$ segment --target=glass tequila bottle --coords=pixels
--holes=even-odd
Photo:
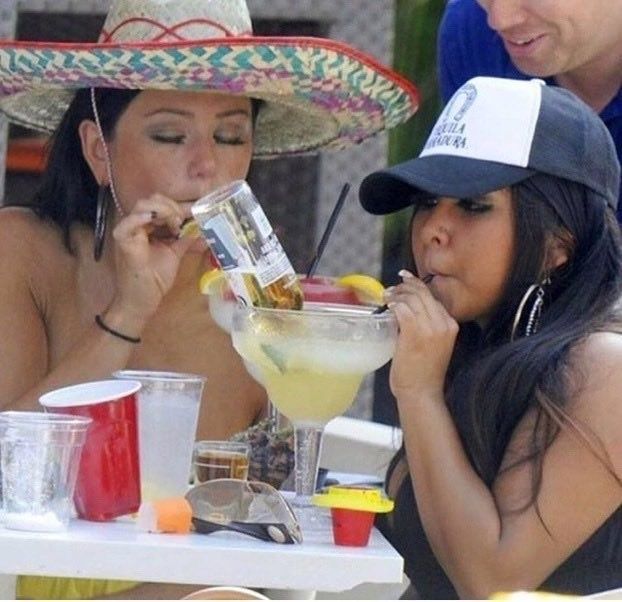
[[[193,215],[219,265],[224,272],[235,295],[249,306],[285,309],[302,309],[303,293],[296,274],[259,202],[246,182],[239,179],[199,199],[192,207]]]

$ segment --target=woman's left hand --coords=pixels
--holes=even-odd
[[[446,372],[454,347],[459,325],[433,296],[426,284],[405,269],[399,273],[404,281],[386,292],[386,301],[394,312],[398,321],[400,331],[390,373],[390,384],[392,392],[397,398],[410,397],[431,396],[442,399]]]
[[[121,218],[113,230],[113,237],[115,242],[116,292],[113,304],[119,306],[128,315],[148,318],[156,311],[162,299],[173,286],[183,256],[193,243],[192,239],[179,238],[180,227],[184,220],[191,215],[190,203],[179,203],[160,194],[154,194],[148,197],[137,201],[130,212]]]

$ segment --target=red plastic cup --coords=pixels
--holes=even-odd
[[[92,418],[80,462],[74,498],[77,513],[80,518],[93,521],[107,521],[123,515],[137,512],[141,503],[137,421],[136,393],[140,388],[140,382],[128,380],[105,380],[85,383],[56,390],[42,396],[38,401],[47,410]]]
[[[335,545],[363,547],[368,545],[369,540],[376,512],[374,512],[332,507],[331,511],[333,530],[333,537]]]

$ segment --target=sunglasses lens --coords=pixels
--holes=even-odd
[[[192,508],[196,529],[208,533],[208,525],[213,525],[212,531],[218,529],[231,529],[264,539],[281,543],[302,543],[302,535],[294,513],[285,499],[276,489],[262,482],[231,479],[217,479],[196,486],[187,493],[186,497]]]

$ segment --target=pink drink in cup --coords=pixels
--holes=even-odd
[[[318,302],[351,305],[360,305],[361,301],[354,290],[350,287],[337,284],[336,278],[324,276],[298,276],[303,291],[304,301],[309,302]],[[233,310],[236,304],[236,298],[228,283],[225,274],[221,273],[212,279],[202,292],[209,297],[210,312],[214,321],[224,330],[230,333]]]
[[[311,276],[313,277],[300,276],[299,281],[302,287],[305,301],[354,305],[361,304],[355,292],[352,288],[340,285],[336,283],[336,278],[324,276]],[[224,277],[220,277],[220,279],[216,279],[211,286],[211,291],[220,295],[224,301],[235,302],[235,296],[229,287]]]
[[[305,301],[312,302],[330,303],[352,305],[359,305],[360,302],[355,292],[352,288],[340,285],[336,283],[336,279],[331,277],[314,276],[310,277],[301,277],[300,282],[302,286]]]
[[[56,390],[42,396],[39,402],[47,410],[88,417],[93,421],[89,426],[80,462],[74,500],[79,518],[95,521],[105,521],[138,511],[141,502],[137,423],[136,393],[140,388],[140,382],[125,380],[106,380],[85,383]]]

